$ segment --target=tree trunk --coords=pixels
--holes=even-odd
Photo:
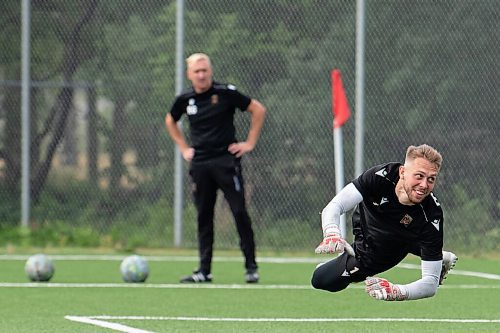
[[[8,87],[9,92],[5,96],[5,105],[9,107],[6,112],[5,135],[5,147],[2,156],[4,158],[6,165],[6,187],[11,191],[18,191],[18,186],[21,175],[21,142],[22,138],[21,113],[21,106],[20,102],[21,100],[20,87]]]
[[[71,166],[77,166],[78,155],[77,138],[76,138],[78,126],[75,103],[70,104],[70,109],[68,113],[68,117],[63,136],[61,161],[62,165]]]
[[[110,188],[111,192],[118,193],[120,188],[120,181],[123,174],[124,164],[123,166],[122,160],[125,150],[125,136],[127,123],[125,109],[127,101],[121,97],[118,97],[122,99],[116,100],[116,105],[113,114],[113,127],[111,137],[111,155],[110,178]]]
[[[87,132],[87,141],[88,139],[87,148],[88,170],[88,175],[91,186],[95,189],[97,189],[98,183],[98,133],[97,128],[98,124],[97,119],[96,105],[97,101],[96,95],[96,91],[95,87],[92,87],[87,90],[88,111]]]
[[[53,130],[51,139],[46,150],[45,159],[40,162],[32,181],[32,199],[34,203],[37,203],[46,181],[52,163],[53,157],[60,142],[63,136],[68,116],[71,109],[73,94],[73,89],[70,85],[66,85],[60,92],[56,100],[54,122],[55,126],[47,126]],[[79,22],[75,25],[65,46],[62,64],[62,76],[65,82],[71,82],[74,74],[81,62],[81,35],[84,28],[92,19],[97,8],[97,1],[95,0],[89,3]]]
[[[41,192],[45,184],[46,179],[50,170],[54,154],[63,136],[69,112],[70,113],[73,94],[73,89],[69,87],[63,87],[58,97],[56,107],[59,111],[59,116],[56,122],[51,140],[48,145],[45,156],[45,158],[39,165],[36,171],[36,174],[32,182],[32,198],[35,204],[38,200]]]

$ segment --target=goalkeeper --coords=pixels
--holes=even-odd
[[[375,299],[391,301],[413,300],[434,296],[446,275],[454,266],[458,258],[453,253],[442,251],[443,243],[443,214],[441,206],[432,191],[435,185],[442,162],[442,154],[426,144],[408,147],[404,163],[389,163],[373,167],[365,172],[341,190],[323,210],[321,216],[324,239],[316,249],[316,253],[339,254],[336,258],[317,266],[313,274],[311,283],[314,288],[335,292],[345,289],[350,283],[365,281],[365,292]],[[395,266],[411,253],[421,257],[421,279],[408,284],[394,284],[376,275]],[[339,228],[340,216],[356,207],[352,219],[354,239],[352,246],[343,239]]]

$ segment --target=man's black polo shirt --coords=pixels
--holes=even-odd
[[[245,111],[251,102],[251,98],[242,94],[232,85],[223,84],[214,82],[210,89],[200,94],[195,93],[192,88],[184,92],[177,97],[170,111],[171,115],[176,122],[180,119],[183,114],[187,114],[190,127],[190,134],[192,146],[195,150],[195,155],[193,159],[193,163],[197,163],[230,154],[227,150],[228,146],[232,143],[237,142],[234,123],[234,118],[235,110],[238,109]]]

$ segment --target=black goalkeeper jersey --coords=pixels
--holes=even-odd
[[[184,92],[177,97],[170,111],[172,118],[177,122],[185,112],[188,116],[191,142],[195,152],[193,163],[203,162],[211,159],[231,154],[226,150],[230,144],[237,142],[234,123],[234,118],[235,110],[238,109],[245,111],[251,102],[251,98],[242,94],[232,85],[222,84],[214,82],[210,89],[200,94],[195,93],[192,88]]]
[[[356,252],[363,266],[372,270],[382,272],[396,265],[410,253],[420,256],[422,260],[435,261],[442,259],[443,236],[443,213],[439,202],[432,193],[419,204],[415,205],[404,205],[400,203],[395,192],[395,188],[399,178],[399,171],[400,163],[390,163],[372,167],[352,182],[363,197],[363,201],[356,207],[352,218]]]

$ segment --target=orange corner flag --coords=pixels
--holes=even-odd
[[[340,70],[335,69],[331,72],[332,84],[332,109],[334,120],[333,124],[334,128],[340,127],[347,121],[350,116],[350,112],[342,80]]]

